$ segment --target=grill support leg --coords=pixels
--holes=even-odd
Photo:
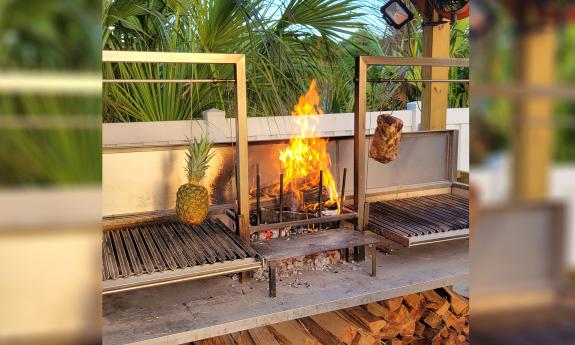
[[[268,264],[269,284],[269,297],[276,297],[276,266],[275,262],[269,262]]]
[[[345,248],[344,251],[344,257],[346,262],[349,262],[350,260],[350,250],[349,248]]]
[[[374,277],[375,277],[377,272],[376,253],[376,247],[374,244],[370,244],[369,246],[371,254],[371,276]]]
[[[360,246],[358,247],[354,247],[354,260],[357,262],[361,262],[365,260],[365,248],[364,246]]]

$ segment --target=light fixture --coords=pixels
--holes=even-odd
[[[404,3],[399,0],[391,0],[381,7],[380,11],[383,15],[384,20],[390,25],[396,29],[400,29],[402,27],[407,23],[413,19],[414,15],[407,7]]]

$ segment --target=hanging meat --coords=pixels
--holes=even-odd
[[[370,157],[381,163],[388,163],[396,159],[398,155],[400,142],[402,134],[403,123],[400,119],[390,115],[384,114],[378,116],[377,120],[377,124],[369,152]]]

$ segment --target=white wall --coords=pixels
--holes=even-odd
[[[208,133],[212,140],[218,143],[230,142],[234,140],[235,132],[235,123],[233,119],[226,119],[224,113],[219,110],[213,109],[204,112],[204,120],[184,121],[171,121],[140,123],[116,123],[103,125],[103,144],[105,148],[123,147],[130,146],[136,147],[174,145],[185,145],[188,138],[197,137],[204,133]],[[252,142],[270,140],[287,139],[298,133],[298,127],[293,116],[275,116],[271,117],[248,117],[248,140]],[[459,129],[459,149],[458,170],[469,171],[469,108],[447,109],[447,129]],[[321,118],[317,116],[310,116],[312,120],[317,120],[317,127],[318,135],[322,137],[340,137],[353,135],[353,113],[339,113],[337,114],[324,114]],[[404,132],[419,131],[421,120],[420,102],[413,102],[408,104],[407,109],[390,112],[368,112],[366,122],[366,133],[372,134],[377,125],[377,116],[383,113],[393,114],[404,122]]]
[[[235,124],[234,119],[226,119],[224,112],[217,110],[204,111],[204,120],[104,124],[103,129],[103,148],[133,147],[129,150],[106,150],[103,156],[103,195],[102,210],[104,215],[119,214],[141,211],[170,209],[174,207],[175,200],[174,196],[179,186],[185,182],[185,174],[183,169],[185,157],[185,146],[157,148],[159,146],[186,145],[188,138],[197,137],[207,132],[213,141],[220,143],[234,142]],[[248,134],[250,142],[287,139],[299,132],[293,116],[261,117],[248,119]],[[448,128],[460,129],[458,170],[468,171],[469,165],[469,109],[449,109],[447,118]],[[333,138],[353,135],[353,112],[340,114],[326,114],[320,117],[312,116],[317,121],[317,129],[319,136]],[[394,111],[393,115],[403,120],[405,132],[418,131],[421,121],[421,113],[418,103],[410,103],[407,110]],[[372,134],[377,124],[377,116],[382,112],[370,112],[366,120],[366,132]],[[221,161],[213,161],[210,168],[217,172],[222,165]],[[208,176],[205,180],[206,185],[210,185],[217,174],[208,172]]]

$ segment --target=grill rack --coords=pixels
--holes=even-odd
[[[370,203],[369,218],[369,229],[380,235],[409,247],[423,244],[469,237],[469,203],[468,198],[453,194],[438,194],[391,200],[381,201]]]
[[[128,290],[146,285],[160,285],[170,280],[187,280],[203,277],[245,271],[262,267],[257,253],[243,243],[221,220],[214,218],[205,221],[199,225],[182,224],[176,221],[167,221],[133,226],[105,232],[103,236],[102,254],[103,264],[102,275],[105,293]]]

